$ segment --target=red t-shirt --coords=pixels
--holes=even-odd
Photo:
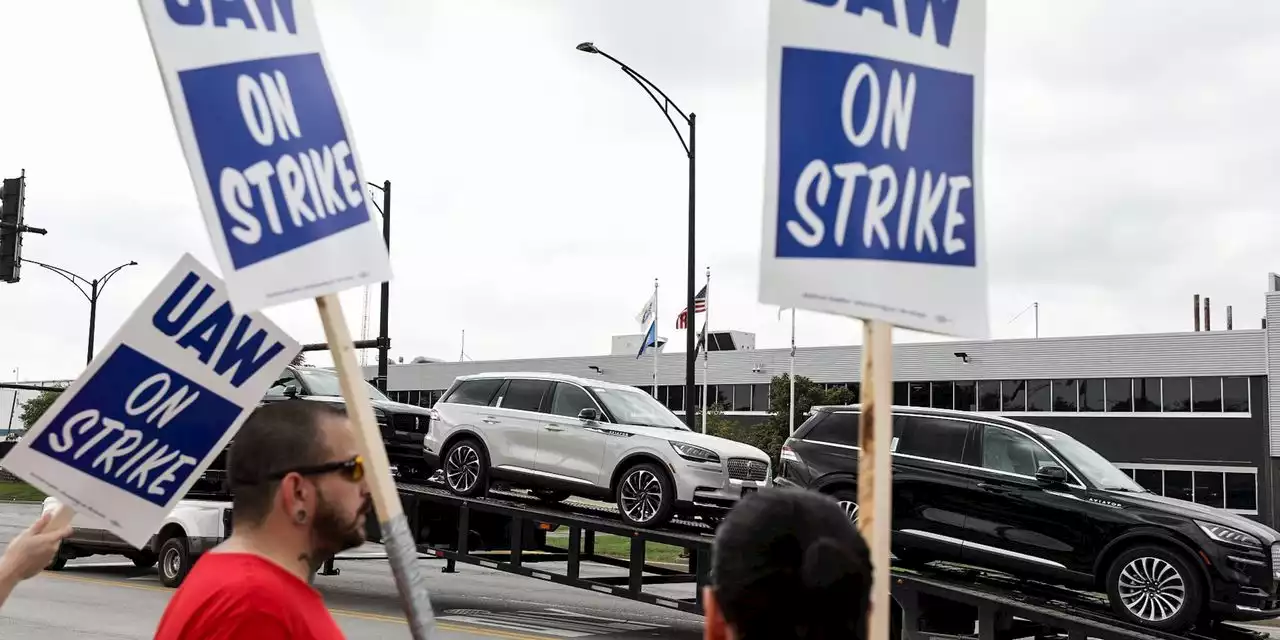
[[[340,640],[344,637],[325,605],[320,594],[310,585],[271,561],[251,553],[207,553],[197,562],[166,608],[154,636],[155,640]]]

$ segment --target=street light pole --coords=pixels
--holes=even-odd
[[[694,309],[695,289],[695,248],[696,226],[695,187],[695,168],[696,162],[695,147],[696,115],[682,110],[659,88],[646,78],[624,63],[589,42],[583,42],[575,48],[588,54],[598,54],[617,64],[625,73],[641,86],[654,101],[672,126],[688,157],[688,213],[687,282],[686,311],[688,315],[686,326],[686,378],[684,396],[684,413],[687,424],[692,425],[696,398],[695,370],[696,362]],[[688,140],[686,141],[671,114],[673,110],[688,125]]]
[[[374,384],[382,393],[387,393],[389,368],[389,300],[390,294],[389,281],[384,281],[380,288],[380,308],[377,376]],[[383,205],[379,210],[383,218],[383,237],[389,253],[391,237],[390,223],[391,203],[391,184],[390,180],[385,180],[381,186],[370,182],[369,186],[381,190],[383,195]]]
[[[86,365],[92,362],[94,350],[97,302],[108,281],[117,273],[126,267],[138,265],[133,261],[120,265],[102,275],[101,277],[91,280],[78,275],[65,269],[44,263],[23,258],[22,262],[33,264],[54,272],[71,282],[86,298],[90,304],[89,326]],[[81,283],[90,287],[88,292]]]

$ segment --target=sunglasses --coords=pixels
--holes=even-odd
[[[319,475],[338,472],[351,482],[358,482],[363,479],[365,470],[363,456],[357,455],[352,458],[344,461],[331,462],[318,465],[292,468],[275,472],[266,477],[270,480],[279,480],[291,473],[297,473],[304,476]]]

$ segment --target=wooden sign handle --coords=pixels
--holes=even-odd
[[[366,477],[369,484],[382,535],[403,607],[407,615],[410,630],[414,640],[425,640],[435,628],[435,620],[418,560],[419,556],[390,469],[389,461],[367,392],[367,384],[357,363],[353,342],[337,295],[330,294],[315,299],[332,357],[336,365],[349,419],[355,430],[360,449],[366,463]]]
[[[867,640],[881,640],[889,637],[889,614],[892,610],[890,590],[890,546],[892,507],[892,488],[891,444],[893,436],[892,409],[892,326],[882,321],[864,320],[862,350],[861,398],[858,482],[858,528],[869,546],[873,565],[871,601],[867,619]]]

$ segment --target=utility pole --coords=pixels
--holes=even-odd
[[[16,408],[17,395],[18,391],[17,389],[13,389],[13,395],[9,420],[6,427],[6,438],[10,435]],[[20,382],[20,375],[19,368],[14,367],[15,383]]]
[[[378,368],[374,386],[384,393],[387,392],[390,341],[389,336],[389,302],[390,292],[389,281],[381,283],[380,300],[380,316],[378,344]],[[372,187],[381,190],[383,195],[383,204],[380,210],[383,220],[383,236],[389,253],[391,244],[391,180],[385,180],[382,185],[367,183]]]

